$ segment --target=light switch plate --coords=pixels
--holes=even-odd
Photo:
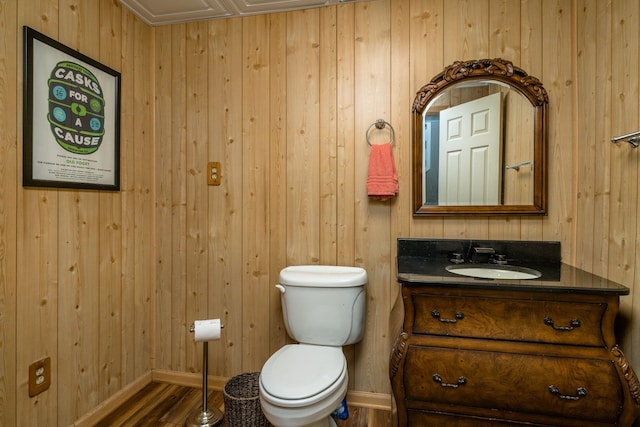
[[[207,177],[208,185],[220,186],[221,181],[221,166],[220,162],[209,162],[207,168]]]

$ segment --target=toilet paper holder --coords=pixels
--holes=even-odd
[[[196,332],[195,331],[195,323],[192,323],[189,330],[192,333]],[[222,323],[220,326],[221,330],[222,328],[223,330],[224,326]]]
[[[223,420],[223,413],[216,407],[209,409],[207,399],[208,401],[208,341],[203,341],[203,363],[202,372],[203,376],[202,385],[202,408],[198,407],[190,415],[185,423],[185,427],[212,427],[220,425]],[[195,322],[190,327],[189,332],[194,333],[195,331]],[[225,326],[221,324],[220,327],[222,330]]]

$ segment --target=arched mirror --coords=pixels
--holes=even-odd
[[[547,114],[548,96],[541,82],[504,59],[484,59],[452,63],[417,92],[412,108],[413,120],[413,186],[414,216],[461,214],[546,214],[547,173],[546,165],[547,149]]]

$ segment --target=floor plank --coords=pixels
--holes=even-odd
[[[161,427],[182,427],[191,413],[197,408],[201,407],[202,399],[201,389],[167,383],[153,382],[146,386],[125,403],[110,413],[96,424],[96,427],[108,427],[119,426],[144,427],[148,426]],[[349,419],[336,421],[339,427],[386,427],[391,426],[391,415],[389,411],[354,407],[349,407]],[[224,397],[221,391],[209,390],[207,403],[210,408],[216,407],[224,412]],[[223,420],[221,427],[227,427]]]

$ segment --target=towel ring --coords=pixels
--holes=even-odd
[[[393,145],[395,140],[395,133],[394,129],[391,125],[391,124],[386,121],[382,119],[378,119],[373,123],[369,126],[366,132],[366,140],[369,146],[371,146],[372,145],[369,139],[369,134],[373,127],[375,126],[376,129],[381,130],[385,128],[386,125],[390,128],[391,136],[390,144]]]

